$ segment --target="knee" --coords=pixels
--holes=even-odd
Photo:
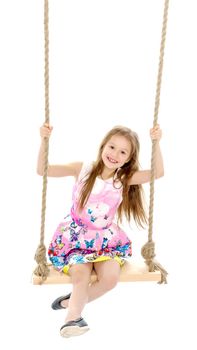
[[[85,276],[86,278],[85,274],[79,272],[75,272],[71,277],[71,282],[74,284],[78,284],[84,282],[85,278],[86,280]]]
[[[75,268],[70,275],[71,275],[71,280],[72,284],[88,284],[90,280],[91,275],[91,271],[90,270],[88,271],[85,269],[78,267],[80,268]]]
[[[115,287],[117,284],[119,279],[117,275],[111,275],[107,276],[102,276],[104,277],[100,278],[100,282],[101,280],[106,290],[108,291],[114,288],[115,288]]]

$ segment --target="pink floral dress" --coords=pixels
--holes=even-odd
[[[65,217],[63,221],[59,224],[54,234],[48,250],[49,259],[57,270],[67,273],[71,265],[76,264],[80,264],[90,262],[95,262],[112,259],[115,259],[122,265],[127,258],[131,257],[131,242],[123,230],[113,221],[117,210],[122,200],[122,188],[121,183],[117,183],[113,184],[113,179],[111,178],[105,181],[99,178],[96,179],[93,189],[87,202],[80,214],[77,211],[77,205],[80,193],[84,180],[91,169],[91,165],[83,164],[79,177],[74,186],[72,195],[73,203],[70,214]]]

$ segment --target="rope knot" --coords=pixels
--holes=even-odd
[[[153,258],[154,260],[155,254],[155,243],[152,241],[148,242],[141,248],[141,254],[145,260],[149,261],[151,262]]]
[[[161,264],[154,260],[155,254],[155,243],[152,241],[148,241],[141,249],[141,253],[145,261],[148,266],[149,270],[149,272],[160,271],[161,275],[161,279],[159,283],[167,283],[167,272],[163,267]]]
[[[35,259],[38,264],[39,264],[46,260],[46,247],[43,245],[39,245],[36,251],[35,255]]]
[[[47,264],[46,253],[46,247],[42,244],[40,244],[37,249],[36,253],[35,254],[35,259],[38,265],[35,270],[34,273],[36,275],[42,277],[42,280],[46,280],[47,277],[49,273],[49,269]]]

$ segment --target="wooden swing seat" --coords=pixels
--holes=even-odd
[[[121,269],[120,277],[119,282],[129,282],[148,281],[152,281],[159,282],[161,279],[161,275],[160,271],[149,272],[148,269],[147,265],[143,262],[138,263],[132,262],[125,262],[125,263]],[[62,272],[57,272],[52,265],[49,265],[50,272],[47,278],[44,282],[42,282],[42,278],[33,274],[32,279],[32,281],[34,285],[46,284],[66,284],[71,283],[71,279],[70,276]],[[97,277],[95,272],[93,269],[91,277],[91,281],[93,282],[97,280]]]

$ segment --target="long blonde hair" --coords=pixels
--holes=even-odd
[[[135,172],[139,170],[139,151],[140,147],[138,138],[137,134],[130,129],[126,127],[120,126],[116,126],[108,132],[102,141],[99,150],[98,154],[97,159],[94,163],[92,168],[85,180],[82,189],[79,200],[79,209],[83,208],[87,202],[95,182],[96,178],[101,175],[104,168],[104,164],[102,158],[102,153],[103,149],[112,136],[117,135],[123,136],[130,142],[131,146],[131,152],[128,163],[126,163],[120,168],[113,173],[116,175],[116,179],[122,183],[123,189],[123,199],[119,206],[117,211],[118,219],[121,223],[124,214],[126,218],[130,223],[131,217],[135,220],[136,224],[144,228],[144,224],[147,224],[147,218],[144,206],[143,196],[144,194],[143,190],[142,185],[128,185],[128,182],[132,177]]]

